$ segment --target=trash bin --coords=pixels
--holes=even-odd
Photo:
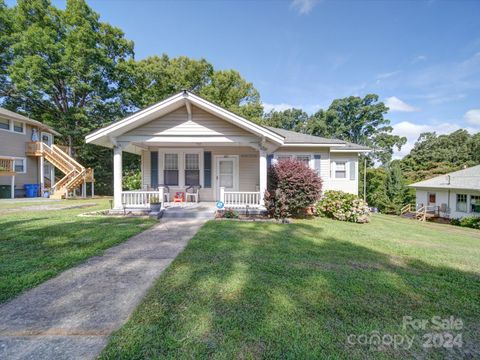
[[[32,198],[37,197],[39,186],[38,184],[24,184],[25,196],[28,198]]]
[[[0,185],[0,198],[11,198],[11,185]]]

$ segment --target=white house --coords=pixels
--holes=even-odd
[[[462,218],[468,216],[480,216],[480,165],[443,175],[438,176],[431,179],[415,183],[409,186],[416,189],[416,200],[417,206],[427,206],[435,209],[441,217],[450,218]]]
[[[213,201],[222,200],[226,206],[241,206],[261,207],[267,183],[267,172],[268,164],[279,159],[291,157],[304,161],[322,177],[325,190],[334,189],[358,194],[358,154],[369,151],[366,147],[339,140],[312,136],[256,124],[206,100],[188,91],[183,91],[86,136],[86,142],[114,149],[114,208],[149,206],[149,197],[160,195],[162,199],[167,199],[167,188],[171,199],[175,192],[184,191],[190,185],[200,185],[199,195],[200,201]],[[130,152],[141,156],[143,190],[134,192],[122,191],[122,152]]]

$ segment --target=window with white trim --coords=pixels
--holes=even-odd
[[[340,179],[344,179],[347,177],[346,170],[346,162],[344,161],[337,161],[335,164],[335,178]]]
[[[467,212],[467,195],[465,194],[457,194],[456,197],[456,210],[459,212]]]
[[[14,161],[14,171],[17,173],[26,173],[26,159],[24,158],[16,158]]]
[[[476,213],[480,213],[480,195],[471,195],[470,198],[470,204],[471,212]]]
[[[186,153],[185,156],[185,185],[187,186],[200,185],[200,168],[199,153]]]
[[[23,122],[15,121],[13,123],[13,131],[19,133],[24,133],[25,128],[25,124]]]
[[[24,134],[25,132],[25,123],[21,121],[12,120],[0,118],[0,130],[8,131],[13,132]]]
[[[0,129],[6,130],[9,131],[10,129],[10,121],[7,119],[1,119],[0,117]]]
[[[179,179],[178,158],[178,154],[174,153],[167,154],[167,152],[164,156],[164,184],[171,186],[179,186]]]

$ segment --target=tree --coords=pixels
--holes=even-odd
[[[139,61],[131,60],[122,64],[122,72],[120,76],[120,86],[125,104],[133,110],[145,107],[162,100],[182,90],[189,90],[220,106],[249,119],[258,122],[262,117],[263,109],[258,91],[237,72],[233,70],[221,71],[215,71],[212,65],[204,59],[196,60],[185,57],[171,58],[164,54],[160,57],[154,56]]]
[[[120,87],[124,104],[132,110],[140,109],[153,104],[183,90],[189,90],[193,92],[197,92],[206,85],[210,80],[214,71],[213,66],[204,59],[196,60],[183,56],[171,59],[165,53],[161,56],[152,56],[139,61],[132,59],[121,64],[119,77]]]
[[[272,110],[268,113],[264,115],[263,122],[264,125],[270,126],[287,130],[301,131],[307,123],[309,117],[307,113],[300,109],[293,108],[282,111],[278,111]]]
[[[105,171],[106,175],[111,171],[104,168],[106,161],[105,156],[111,157],[111,151],[95,149],[84,145],[85,134],[119,117],[124,113],[120,103],[117,78],[119,65],[133,55],[133,43],[125,39],[121,30],[99,20],[99,15],[90,8],[84,0],[67,0],[65,11],[54,7],[49,0],[21,0],[10,11],[12,30],[9,34],[2,34],[1,43],[8,44],[7,52],[12,54],[5,68],[7,83],[2,84],[3,105],[51,125],[59,131],[81,159],[87,160],[86,165],[95,167],[97,178]],[[99,181],[97,189],[101,189],[103,184]],[[105,179],[105,186],[110,183],[110,179]]]
[[[460,169],[464,166],[472,166],[480,163],[480,133],[474,135],[470,135],[467,130],[461,129],[445,135],[438,135],[434,132],[422,133],[419,137],[414,147],[409,154],[402,159],[401,166],[409,180],[413,182],[421,180]]]
[[[10,85],[8,80],[8,76],[7,67],[11,63],[12,59],[11,43],[12,41],[11,35],[13,30],[12,13],[11,9],[7,8],[3,0],[0,0],[0,99],[8,95],[10,89]]]
[[[3,100],[7,105],[26,112],[38,119],[54,126],[67,137],[69,145],[77,146],[83,143],[83,136],[120,112],[115,78],[118,64],[133,55],[133,44],[125,39],[122,31],[98,20],[99,16],[82,0],[68,0],[64,11],[51,6],[49,0],[21,0],[13,10],[13,29],[11,50],[15,59],[7,67],[7,72],[13,86],[13,91]]]
[[[389,162],[392,156],[394,147],[401,148],[406,142],[406,138],[390,134],[393,129],[390,125],[390,121],[383,116],[388,112],[388,108],[382,102],[378,102],[378,95],[373,94],[369,94],[362,98],[354,96],[334,100],[326,112],[321,110],[312,116],[305,128],[307,133],[314,135],[335,138],[374,148],[373,157],[385,164]]]
[[[260,123],[263,112],[263,107],[260,98],[259,92],[254,88],[253,84],[244,80],[237,71],[230,70],[224,71],[215,71],[212,76],[208,84],[199,90],[199,95],[214,103],[250,120]]]

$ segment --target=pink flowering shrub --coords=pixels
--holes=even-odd
[[[287,159],[289,160],[282,160],[270,167],[268,175],[268,188],[265,194],[265,202],[269,215],[278,219],[280,218],[295,217],[305,214],[307,208],[316,204],[320,197],[322,186],[322,182],[319,176],[305,163],[295,160]]]
[[[369,222],[370,211],[367,203],[355,195],[339,191],[327,191],[322,199],[317,204],[317,211],[319,215],[339,220],[360,223],[364,223]]]

